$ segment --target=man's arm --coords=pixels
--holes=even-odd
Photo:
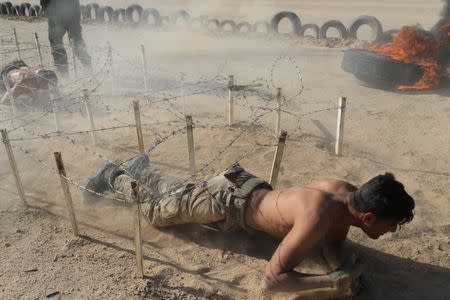
[[[327,220],[317,216],[307,220],[298,220],[294,225],[290,232],[286,235],[273,255],[265,270],[264,278],[266,286],[270,291],[285,292],[293,292],[321,288],[329,288],[334,287],[334,281],[329,275],[315,276],[305,275],[293,270],[307,255],[317,242],[321,240],[327,231],[329,225]]]

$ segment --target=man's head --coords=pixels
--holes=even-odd
[[[361,228],[371,238],[376,239],[389,231],[395,232],[398,226],[409,222],[414,218],[413,210],[415,206],[414,200],[405,190],[403,184],[396,180],[393,174],[389,173],[383,175],[379,175],[371,179],[365,183],[352,194],[352,205],[356,211],[356,216],[361,222]]]

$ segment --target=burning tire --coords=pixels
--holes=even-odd
[[[113,16],[114,11],[112,7],[108,6],[103,6],[99,8],[98,13],[96,16],[96,21],[100,23],[104,23],[106,21],[105,14],[106,14],[108,18],[108,22],[112,22]]]
[[[322,40],[327,38],[327,32],[330,28],[334,28],[339,32],[340,38],[340,39],[344,40],[348,38],[348,33],[346,28],[343,24],[342,22],[335,20],[331,20],[326,22],[322,25],[320,29],[319,36]]]
[[[293,32],[291,32],[295,35],[299,35],[301,27],[301,23],[300,19],[295,13],[286,11],[285,11],[277,13],[273,18],[272,18],[270,26],[272,32],[275,33],[279,33],[278,29],[280,21],[284,18],[287,18],[291,23],[293,27]]]
[[[383,32],[379,40],[379,43],[388,43],[393,41],[393,36],[400,30],[396,29],[392,29],[385,32]]]
[[[125,13],[126,21],[131,23],[134,24],[140,23],[143,10],[142,6],[134,4],[135,5],[131,5],[127,8]],[[133,17],[134,12],[138,13],[137,14],[137,20],[135,21]]]
[[[372,16],[361,16],[354,20],[350,27],[348,31],[349,38],[356,39],[357,39],[357,32],[360,27],[364,25],[368,25],[371,28],[372,32],[372,40],[377,41],[380,39],[383,33],[382,25],[378,19]]]
[[[98,13],[99,5],[95,3],[90,3],[85,6],[84,17],[86,19],[96,19],[96,17]],[[92,13],[93,11],[95,14],[95,18],[93,18]]]
[[[304,38],[306,30],[313,30],[314,32],[314,38],[317,39],[319,38],[319,34],[320,30],[319,26],[315,24],[304,24],[306,25],[302,25],[300,30],[299,35]]]
[[[421,67],[415,64],[401,62],[377,53],[359,49],[350,49],[345,51],[341,67],[345,71],[351,73],[360,80],[370,85],[385,88],[394,88],[398,86],[407,86],[414,85],[423,76],[423,71]]]
[[[142,15],[141,20],[142,23],[150,25],[154,27],[158,27],[161,26],[161,17],[159,11],[153,8],[148,8],[150,9],[145,9]],[[153,23],[149,23],[149,19],[150,15],[153,19]]]
[[[219,26],[221,31],[225,31],[234,33],[235,31],[236,33],[236,23],[234,21],[230,20],[223,20],[220,24]],[[227,26],[227,25],[232,29],[230,30],[225,30],[225,26]]]

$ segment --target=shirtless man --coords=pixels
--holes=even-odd
[[[282,241],[265,268],[264,277],[265,286],[269,291],[286,292],[295,292],[323,288],[334,288],[341,292],[340,296],[351,294],[352,274],[344,272],[340,268],[344,258],[343,248],[350,226],[361,228],[370,238],[375,239],[388,232],[395,232],[397,228],[413,219],[414,200],[409,196],[400,182],[396,181],[393,175],[388,173],[374,177],[359,188],[345,181],[333,179],[323,179],[314,181],[307,186],[273,190],[269,184],[247,172],[239,165],[196,185],[189,184],[161,174],[149,168],[149,161],[146,155],[142,154],[135,157],[129,167],[120,167],[109,161],[100,168],[95,176],[89,178],[86,188],[97,193],[112,192],[120,193],[126,201],[130,201],[131,189],[131,181],[135,180],[139,181],[143,199],[142,212],[152,225],[158,227],[189,223],[199,223],[224,231],[240,228],[249,231],[262,231]],[[316,276],[299,273],[293,270],[319,242],[322,246],[322,252],[331,269],[336,271],[326,275]],[[90,191],[84,191],[85,200],[92,202],[102,199]]]
[[[8,104],[10,100],[9,96],[7,92],[6,85],[10,88],[11,93],[14,100],[33,100],[42,92],[48,92],[51,90],[57,96],[59,93],[57,85],[58,83],[58,79],[56,75],[53,71],[35,67],[31,67],[21,60],[14,60],[3,67],[0,73],[0,93],[3,92],[0,96],[0,104]]]

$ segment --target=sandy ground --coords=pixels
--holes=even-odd
[[[249,107],[273,108],[274,103],[263,92],[260,98],[252,94],[236,99],[236,127],[225,128],[227,103],[224,89],[228,75],[234,73],[237,83],[262,82],[264,90],[274,93],[274,86],[281,87],[289,102],[281,124],[289,133],[278,186],[300,185],[320,176],[344,178],[358,185],[384,171],[393,171],[416,200],[416,217],[411,224],[376,241],[370,240],[359,230],[351,230],[352,249],[359,254],[366,265],[361,293],[354,299],[450,299],[450,174],[449,87],[444,85],[433,90],[411,93],[383,91],[360,86],[353,77],[339,69],[343,48],[331,48],[286,37],[236,36],[178,31],[155,31],[94,25],[84,25],[84,35],[94,62],[94,74],[106,65],[106,41],[110,41],[114,51],[114,70],[117,80],[113,83],[109,74],[100,73],[92,81],[83,72],[77,81],[63,80],[62,91],[71,98],[60,104],[59,117],[63,133],[89,129],[83,105],[78,104],[82,89],[101,85],[91,96],[97,129],[133,123],[132,100],[141,100],[145,143],[148,149],[161,137],[171,136],[150,152],[152,166],[184,179],[190,176],[185,132],[171,134],[185,124],[180,116],[184,104],[178,99],[167,101],[160,100],[180,95],[180,73],[185,73],[186,109],[200,125],[194,130],[197,168],[207,165],[198,177],[211,175],[238,161],[258,176],[268,179],[276,141],[266,130],[257,125],[254,116],[264,111],[253,111]],[[262,271],[277,242],[265,236],[240,233],[226,234],[211,232],[198,226],[187,226],[159,231],[144,224],[144,280],[133,279],[134,267],[131,210],[104,203],[93,207],[84,205],[79,188],[72,185],[71,189],[82,237],[74,237],[65,213],[64,199],[57,176],[53,171],[53,151],[62,151],[68,176],[82,184],[106,158],[122,162],[138,151],[133,127],[97,132],[97,145],[93,146],[89,134],[76,134],[14,142],[14,150],[30,207],[27,211],[22,208],[3,147],[0,158],[0,299],[41,299],[47,297],[58,299],[257,299]],[[336,18],[347,24],[355,17],[364,14],[376,15],[387,29],[418,22],[427,28],[437,22],[442,1],[377,1],[297,1],[295,5],[290,1],[210,1],[206,6],[197,1],[155,1],[151,5],[168,13],[183,7],[192,13],[239,20],[260,20],[280,10],[298,11],[304,20],[320,23]],[[11,115],[9,106],[0,106],[0,127],[10,129],[10,138],[34,138],[54,130],[53,115],[23,107],[14,125],[9,120]],[[46,22],[25,22],[0,19],[2,51],[12,49],[10,33],[15,26],[21,41],[32,43],[23,47],[22,56],[31,63],[37,63],[36,53],[32,50],[33,32],[38,32],[44,45],[44,63],[49,66],[51,61],[46,39]],[[348,97],[343,157],[333,156],[337,100],[341,96]],[[150,68],[149,88],[152,96],[150,104],[135,94],[143,90],[139,44],[145,44]],[[275,114],[269,113],[257,121],[273,130]],[[303,268],[317,270],[320,263],[312,259]],[[124,1],[103,1],[115,7],[125,7]],[[275,299],[294,299],[296,295],[276,295]],[[1,53],[2,64],[15,55]],[[273,65],[280,54],[290,58]],[[303,92],[294,98],[303,85]]]

